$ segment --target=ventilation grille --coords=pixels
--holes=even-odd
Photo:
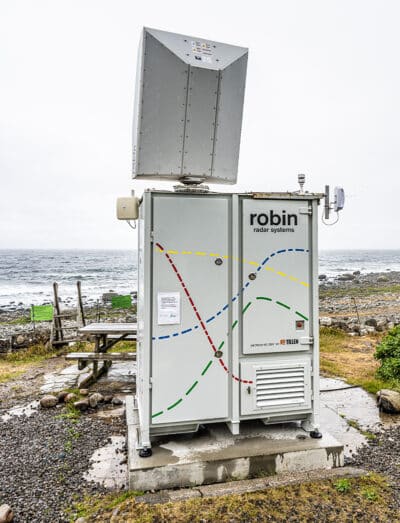
[[[291,366],[267,369],[263,368],[256,369],[256,404],[257,408],[263,408],[283,405],[302,404],[306,402],[305,373],[305,367],[301,364],[296,366]]]

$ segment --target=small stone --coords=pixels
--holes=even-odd
[[[400,393],[389,389],[383,389],[377,392],[377,402],[379,409],[389,413],[400,413]]]
[[[327,279],[327,275],[323,274],[320,274],[319,276],[319,280],[325,280]]]
[[[75,520],[75,523],[87,523],[87,519],[83,517],[79,517],[79,518]]]
[[[98,404],[104,401],[104,396],[99,393],[92,393],[94,394],[90,395],[88,399],[90,407],[92,408],[96,408]]]
[[[84,399],[73,403],[73,406],[79,410],[82,411],[86,411],[89,407],[89,401],[88,399]]]
[[[10,523],[14,520],[14,515],[12,510],[10,506],[6,504],[2,504],[0,507],[0,523]]]
[[[370,318],[365,321],[365,325],[374,327],[375,328],[377,327],[378,323],[376,319],[374,318]]]
[[[353,272],[353,275],[358,276],[361,274],[360,270],[357,270]]]
[[[52,395],[44,395],[40,400],[40,406],[43,408],[48,408],[55,407],[58,402],[58,398]]]
[[[85,388],[79,390],[79,394],[82,396],[88,396],[89,392],[89,389],[83,389]]]
[[[380,276],[377,278],[377,282],[388,282],[389,280],[390,279],[385,276]]]
[[[19,345],[24,343],[25,339],[26,338],[22,335],[18,335],[16,339],[16,343],[19,344]]]
[[[352,274],[349,273],[345,273],[341,275],[338,278],[339,281],[351,281],[355,279],[355,276]]]
[[[57,398],[59,403],[63,403],[65,401],[65,397],[69,394],[68,391],[62,391],[58,393]]]
[[[64,401],[66,403],[70,403],[68,402],[76,401],[77,399],[77,395],[74,393],[69,393],[65,396]]]
[[[320,317],[319,321],[321,326],[332,326],[333,320],[332,322],[332,318],[328,317]]]
[[[123,404],[123,401],[120,399],[116,397],[115,396],[112,400],[112,404],[115,406],[119,406]]]

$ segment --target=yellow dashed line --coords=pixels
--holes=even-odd
[[[309,287],[309,284],[307,282],[299,281],[299,279],[293,276],[287,274],[283,272],[275,270],[274,268],[269,266],[265,266],[264,269],[271,272],[275,273],[280,276],[285,277],[304,286],[305,287]],[[208,253],[200,251],[195,252],[189,251],[181,251],[181,254],[191,255],[194,254],[197,256],[206,256],[208,255],[212,257],[218,257],[229,260],[230,256],[226,255],[221,255],[217,253]],[[254,266],[259,266],[258,262],[252,261],[245,259],[240,259],[235,257],[231,257],[231,260],[238,261],[244,263],[248,263]],[[167,253],[170,254],[179,254],[179,251],[175,250],[168,250]],[[158,252],[162,253],[164,251],[158,248]]]

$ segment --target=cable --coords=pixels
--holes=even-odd
[[[336,224],[339,220],[339,213],[337,210],[336,213],[337,217],[335,221],[331,223],[326,222],[324,219],[323,213],[321,216],[322,223],[327,226],[332,226]]]
[[[134,225],[132,225],[130,220],[127,220],[128,225],[133,229],[135,230],[136,228],[136,222],[135,220]]]

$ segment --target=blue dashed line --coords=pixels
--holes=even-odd
[[[291,248],[287,249],[283,249],[270,254],[269,256],[265,258],[261,264],[257,268],[258,273],[263,266],[267,263],[269,259],[273,257],[277,254],[282,254],[286,252],[303,252],[307,253],[310,252],[309,249],[302,249],[298,248],[294,249]],[[153,337],[152,340],[162,340],[167,339],[171,337],[175,337],[181,334],[186,334],[200,327],[196,324],[194,327],[184,330],[180,332],[173,333],[172,335],[166,335],[157,337]],[[229,302],[220,310],[215,313],[215,315],[206,320],[206,323],[212,322],[216,317],[221,315],[223,311],[226,311],[229,307]],[[245,290],[249,286],[251,282],[247,281],[238,294],[231,299],[233,303]]]

